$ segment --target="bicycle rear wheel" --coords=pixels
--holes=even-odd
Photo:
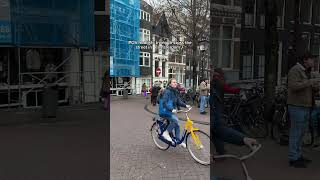
[[[159,124],[156,122],[154,122],[151,128],[151,135],[154,142],[156,146],[160,149],[165,151],[166,150],[170,147],[170,145],[164,142],[161,139],[160,140],[158,136],[161,132]]]
[[[267,123],[261,115],[258,116],[254,118],[252,115],[248,115],[248,116],[242,118],[242,120],[240,123],[241,128],[244,133],[253,138],[264,138],[268,136],[268,125]]]
[[[193,131],[194,135],[193,137],[192,133],[188,133],[186,137],[186,142],[187,148],[190,154],[194,160],[203,165],[209,165],[210,163],[210,139],[209,135],[208,135],[204,132],[200,130],[196,130],[198,131]]]

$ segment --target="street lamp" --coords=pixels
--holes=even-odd
[[[206,46],[203,44],[201,44],[199,48],[200,49],[201,59],[201,78],[204,78],[204,64],[205,58],[204,58],[206,50]]]

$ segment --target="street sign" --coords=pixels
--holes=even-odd
[[[159,76],[161,75],[161,68],[159,66],[156,70],[156,75]]]

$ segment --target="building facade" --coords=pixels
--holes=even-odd
[[[5,0],[2,5],[0,21],[1,28],[0,37],[0,42],[1,46],[0,51],[0,107],[10,107],[14,106],[33,107],[38,107],[42,105],[43,88],[50,78],[59,85],[59,103],[64,104],[71,104],[98,101],[101,82],[102,72],[96,70],[103,64],[103,52],[104,47],[100,46],[95,40],[99,33],[95,33],[95,2],[82,0],[72,0],[67,2],[42,0],[39,7],[39,1],[32,1],[12,0],[14,1]]]
[[[111,88],[110,88],[112,95],[122,96],[124,87],[125,86],[129,85],[129,94],[132,94],[135,89],[135,78],[140,77],[140,64],[139,60],[140,54],[139,43],[138,45],[140,34],[139,36],[140,26],[140,0],[131,0],[127,1],[123,0],[110,0],[110,66]]]
[[[264,50],[265,24],[265,9],[263,1],[255,0],[244,0],[242,5],[243,7],[242,19],[241,40],[242,44],[241,45],[240,79],[258,79],[264,77],[264,68],[265,54]],[[294,1],[286,0],[277,0],[277,23],[279,44],[277,71],[278,83],[280,85],[282,77],[285,77],[288,71],[296,62],[295,58],[290,57],[290,52],[293,48],[294,26],[295,26],[294,19],[294,10],[295,6]],[[308,0],[299,2],[299,17],[300,23],[297,28],[300,29],[299,35],[301,39],[297,45],[298,51],[301,53],[307,51],[311,51],[314,55],[319,57],[320,23],[320,2],[316,0]],[[319,62],[317,61],[315,69],[319,69]]]
[[[152,34],[153,34],[152,38],[153,42],[153,62],[152,71],[153,79],[153,83],[157,82],[161,83],[164,88],[165,86],[166,88],[169,77],[169,56],[170,54],[168,45],[170,40],[171,40],[172,35],[171,34],[171,30],[167,19],[165,13],[161,13],[159,14],[155,14],[153,20]]]
[[[241,14],[242,10],[241,5],[241,0],[233,0],[227,1],[221,0],[217,0],[213,2],[212,7],[211,7],[213,11],[211,17],[214,25],[210,27],[212,32],[213,37],[213,44],[211,50],[210,48],[213,61],[213,66],[218,67],[224,69],[226,78],[229,81],[239,81],[240,63],[240,43],[241,21]]]
[[[140,77],[136,78],[134,83],[135,85],[135,90],[136,94],[140,94],[142,89],[142,84],[143,86],[144,82],[149,90],[152,85],[153,80],[152,82],[153,77],[152,73],[153,61],[152,62],[153,56],[152,35],[152,25],[153,9],[149,4],[142,0],[140,2],[140,17],[139,15],[140,23],[140,31],[139,29],[140,34],[139,39],[140,43],[139,44],[140,54],[139,59],[140,73]]]

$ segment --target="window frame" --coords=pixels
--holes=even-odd
[[[299,14],[300,18],[299,16],[301,22],[303,23],[301,24],[308,24],[308,25],[312,23],[313,7],[312,9],[313,4],[313,0],[310,0],[311,4],[310,2],[309,10],[308,13],[309,11],[309,22],[305,22],[302,20],[301,11],[302,0],[300,0]]]
[[[151,55],[149,52],[140,52],[139,61],[139,66],[142,67],[150,67]],[[140,59],[141,57],[142,59],[143,64],[141,66]],[[146,58],[148,58],[148,65],[146,65]]]
[[[224,70],[232,70],[234,65],[234,53],[235,35],[235,26],[233,25],[225,25],[221,24],[223,25],[217,25],[215,26],[219,27],[219,33],[218,37],[214,37],[213,40],[214,41],[218,41],[218,46],[219,46],[217,51],[218,53],[218,61],[217,66],[222,68]],[[231,41],[230,56],[230,66],[228,67],[222,67],[222,60],[223,56],[222,57],[223,51],[223,47],[222,49],[223,41]],[[230,38],[224,38],[223,29],[225,27],[231,27],[232,29],[232,37]]]

